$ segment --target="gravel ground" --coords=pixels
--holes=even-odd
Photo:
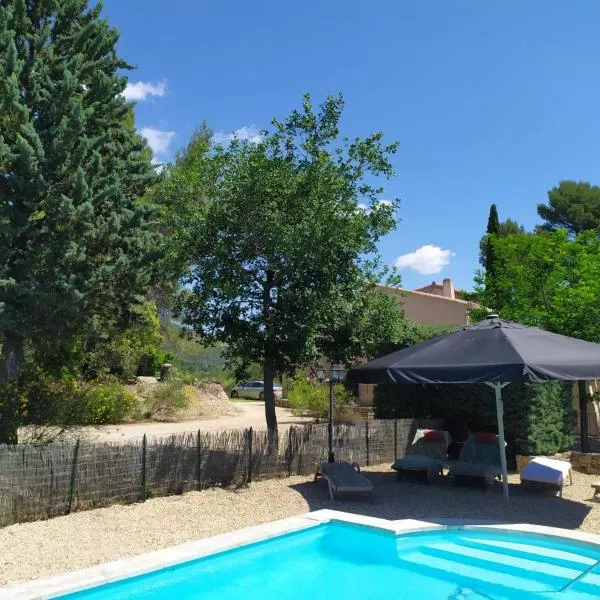
[[[69,429],[68,438],[73,441],[78,438],[95,443],[112,442],[141,441],[143,434],[147,435],[149,439],[171,435],[199,431],[219,431],[252,427],[256,430],[262,430],[266,428],[264,401],[235,401],[231,403],[237,414],[215,418],[205,418],[194,420],[174,422],[146,422],[114,425],[86,426]],[[276,413],[278,424],[283,428],[293,424],[299,424],[314,421],[310,418],[295,416],[288,408],[276,407]],[[31,428],[24,427],[19,430],[19,440],[24,441],[31,439]]]
[[[343,501],[332,503],[328,500],[326,484],[322,481],[314,483],[311,478],[299,477],[259,482],[238,490],[215,489],[150,500],[142,504],[118,506],[78,513],[45,521],[15,525],[0,529],[0,584],[37,578],[77,569],[120,558],[159,549],[193,540],[322,508],[330,508],[391,519],[451,517],[462,518],[478,518],[538,524],[600,533],[600,503],[591,502],[592,491],[590,485],[599,477],[574,473],[573,486],[566,486],[563,498],[523,491],[518,485],[518,476],[511,476],[511,501],[508,506],[503,502],[500,486],[488,492],[466,487],[453,487],[445,480],[430,486],[414,481],[397,482],[387,464],[365,470],[375,485],[375,500],[373,504],[365,501]]]

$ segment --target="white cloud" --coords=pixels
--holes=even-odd
[[[212,138],[213,142],[223,145],[227,145],[235,138],[242,140],[246,140],[252,143],[259,143],[262,139],[260,132],[254,125],[249,126],[244,126],[236,130],[232,133],[226,133],[222,131],[214,133]]]
[[[415,251],[398,257],[395,262],[395,266],[399,268],[410,268],[422,274],[433,274],[438,273],[446,266],[450,263],[451,257],[456,254],[448,249],[443,249],[438,246],[428,244],[422,246]]]
[[[394,202],[390,200],[384,199],[380,199],[382,200],[377,201],[377,205],[378,204],[389,206],[393,206],[394,204]]]
[[[167,88],[167,84],[165,81],[154,84],[155,83],[139,81],[137,82],[128,82],[123,94],[126,100],[131,101],[141,101],[153,96],[161,97],[165,95]]]
[[[140,133],[147,141],[154,155],[160,155],[166,153],[175,134],[175,131],[163,131],[149,127],[140,128]]]

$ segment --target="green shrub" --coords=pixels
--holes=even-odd
[[[87,386],[83,387],[77,380],[70,376],[52,377],[42,373],[37,373],[26,382],[24,391],[27,401],[27,410],[25,416],[25,424],[40,426],[47,425],[57,425],[63,427],[74,425],[88,424],[89,420],[86,404],[83,400],[83,394]]]
[[[157,347],[148,349],[148,350],[139,364],[138,371],[138,375],[151,376],[159,375],[162,364],[172,362],[174,358],[172,354]]]
[[[301,414],[304,412],[309,412],[320,418],[328,417],[329,408],[329,385],[318,383],[312,383],[306,380],[306,377],[300,376],[292,380],[288,386],[287,397],[294,414]],[[334,406],[335,414],[339,417],[342,413],[344,408],[357,400],[355,396],[341,384],[335,384],[334,389]]]
[[[136,396],[128,391],[122,384],[115,383],[104,385],[95,385],[84,391],[82,399],[85,406],[87,424],[109,424],[121,422],[134,411],[137,403]]]
[[[527,455],[538,454],[552,454],[569,448],[574,441],[576,421],[571,397],[572,383],[549,382],[541,384],[512,383],[503,389],[505,435],[512,453]],[[449,432],[458,439],[469,432],[478,430],[497,431],[495,399],[493,390],[484,384],[408,385],[382,384],[375,387],[374,406],[376,418],[421,418],[444,419],[446,425],[459,433]]]
[[[134,410],[137,398],[122,385],[112,380],[92,385],[80,382],[71,377],[54,378],[39,373],[35,378],[30,380],[23,391],[27,401],[27,410],[25,416],[25,423],[33,425],[57,425],[63,427],[78,425],[117,423],[123,421]]]
[[[146,414],[150,413],[151,418],[164,419],[168,419],[172,417],[176,411],[186,408],[189,403],[189,394],[188,389],[181,380],[173,379],[165,383],[154,385],[148,390],[147,396],[145,404],[146,408]]]

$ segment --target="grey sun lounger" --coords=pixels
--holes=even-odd
[[[491,486],[495,479],[501,477],[501,465],[498,438],[495,434],[477,433],[469,436],[464,445],[460,453],[458,461],[451,465],[449,474],[455,480],[458,478],[475,478],[480,479],[485,487]]]
[[[328,483],[330,498],[333,502],[338,494],[359,494],[372,496],[374,487],[370,480],[360,473],[360,468],[357,463],[337,462],[330,463],[325,462],[318,465],[315,477],[315,482],[319,477],[323,477]]]
[[[446,460],[446,456],[450,439],[449,432],[440,430],[417,429],[414,439],[405,456],[397,459],[390,467],[396,471],[399,480],[402,472],[419,472],[426,473],[428,482],[434,476],[443,475],[443,470]]]

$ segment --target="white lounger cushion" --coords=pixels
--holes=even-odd
[[[571,463],[564,461],[542,457],[536,457],[529,462],[523,469],[520,474],[521,481],[528,481],[551,484],[558,486],[562,486],[571,469]]]

